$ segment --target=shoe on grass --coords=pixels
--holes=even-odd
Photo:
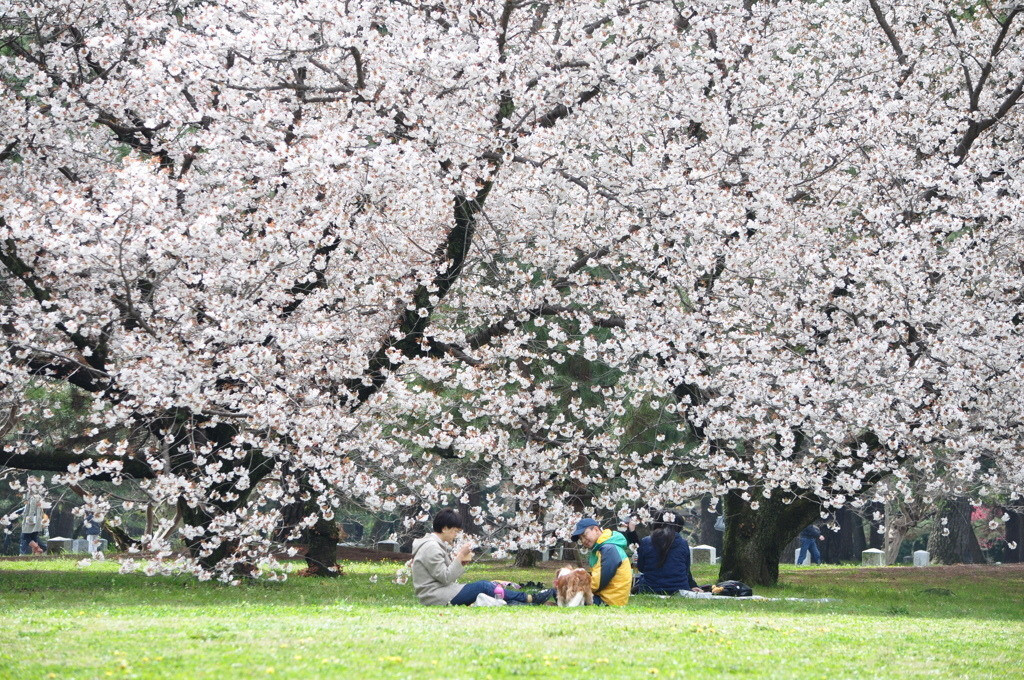
[[[537,592],[532,595],[532,604],[539,605],[545,604],[555,593],[555,588],[549,588]]]

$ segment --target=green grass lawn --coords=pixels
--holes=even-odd
[[[838,597],[831,603],[684,600],[680,598],[634,597],[627,608],[560,609],[555,607],[431,608],[416,605],[411,586],[391,583],[396,563],[346,563],[346,576],[331,581],[293,577],[285,583],[259,583],[230,587],[188,579],[118,574],[116,564],[98,562],[82,570],[71,559],[0,561],[0,678],[412,678],[677,678],[1020,678],[1024,676],[1024,571],[1018,567],[893,568],[868,570],[784,567],[780,587],[756,591],[768,597]],[[551,570],[516,571],[498,564],[473,566],[465,578],[551,579]],[[697,568],[698,582],[714,581],[714,567]]]

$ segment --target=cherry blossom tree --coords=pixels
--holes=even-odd
[[[136,476],[153,499],[176,507],[191,554],[174,560],[162,533],[142,541],[174,567],[229,580],[269,560],[283,504],[313,509],[294,529],[317,533],[344,497],[384,510],[461,501],[506,550],[550,545],[583,512],[611,517],[647,504],[725,495],[728,524],[722,574],[761,584],[776,580],[780,547],[819,513],[925,484],[1020,491],[1021,255],[1020,8],[987,3],[883,2],[603,2],[447,1],[137,3],[118,7],[88,0],[17,1],[3,17],[0,252],[4,283],[2,382],[15,395],[37,380],[68,382],[92,395],[92,420],[80,437],[48,452],[47,465],[70,481]],[[28,431],[8,441],[8,464],[34,469],[42,462]],[[110,501],[92,497],[89,508],[104,514]]]
[[[638,502],[681,501],[707,491],[727,498],[724,576],[762,584],[777,580],[779,552],[805,524],[841,507],[912,495],[915,487],[934,497],[1021,490],[1021,410],[1015,397],[1021,369],[1020,115],[1020,8],[1014,4],[868,3],[750,3],[713,8],[688,4],[678,49],[648,54],[649,82],[637,75],[629,91],[602,92],[601,103],[631,111],[627,124],[596,109],[581,110],[575,147],[587,153],[551,155],[521,144],[511,161],[522,178],[497,190],[490,213],[519,227],[518,254],[584,233],[593,233],[595,247],[580,265],[525,266],[520,256],[491,264],[502,287],[519,280],[513,303],[498,291],[475,302],[466,294],[457,307],[484,309],[494,324],[468,335],[454,326],[445,340],[468,350],[487,343],[477,362],[504,366],[488,385],[472,367],[450,368],[478,388],[516,437],[493,437],[479,457],[492,463],[491,485],[508,480],[497,506],[516,535],[515,545],[538,545],[546,528],[564,534],[568,517],[583,511],[609,513]],[[558,394],[514,363],[564,361],[572,354],[619,371],[617,384],[598,388],[613,402],[590,411],[579,401],[557,409]],[[623,425],[647,401],[688,436],[639,453]],[[463,427],[429,425],[423,443],[440,438],[472,452]],[[554,219],[561,229],[539,245],[532,226]],[[522,502],[542,507],[547,524],[526,521]],[[582,495],[559,486],[566,477],[591,487]],[[504,393],[518,380],[515,405]]]
[[[531,143],[572,152],[579,129],[564,122],[589,105],[623,121],[629,115],[595,101],[604,89],[627,88],[646,55],[677,35],[681,13],[672,3],[376,2],[144,2],[128,5],[58,0],[11,3],[0,21],[3,30],[2,233],[4,360],[0,369],[6,393],[15,394],[37,381],[65,381],[91,394],[93,413],[83,434],[41,454],[28,431],[6,442],[8,465],[65,471],[64,480],[139,478],[154,501],[176,506],[191,555],[167,565],[227,580],[266,564],[281,505],[309,500],[316,509],[297,529],[330,519],[341,497],[356,497],[373,509],[388,504],[379,471],[408,454],[377,425],[383,414],[408,410],[387,388],[408,361],[460,352],[427,331],[479,241],[489,239],[498,251],[519,225],[481,221],[482,208],[517,148]],[[592,239],[582,232],[542,250],[543,258],[576,261]],[[171,557],[167,543],[147,535],[142,542],[160,557]],[[90,498],[89,508],[101,516],[112,508],[104,498]]]

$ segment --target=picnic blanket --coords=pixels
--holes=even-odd
[[[809,602],[825,603],[838,601],[837,599],[831,598],[798,598],[794,597],[778,598],[771,598],[758,595],[744,596],[734,596],[716,595],[706,592],[697,592],[686,590],[680,590],[677,595],[692,599],[711,599],[734,600],[784,601]],[[671,596],[660,596],[666,598]]]

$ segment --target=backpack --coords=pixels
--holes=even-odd
[[[736,597],[748,597],[754,595],[751,587],[741,582],[733,580],[728,580],[719,583],[712,587],[712,593],[718,595]]]

